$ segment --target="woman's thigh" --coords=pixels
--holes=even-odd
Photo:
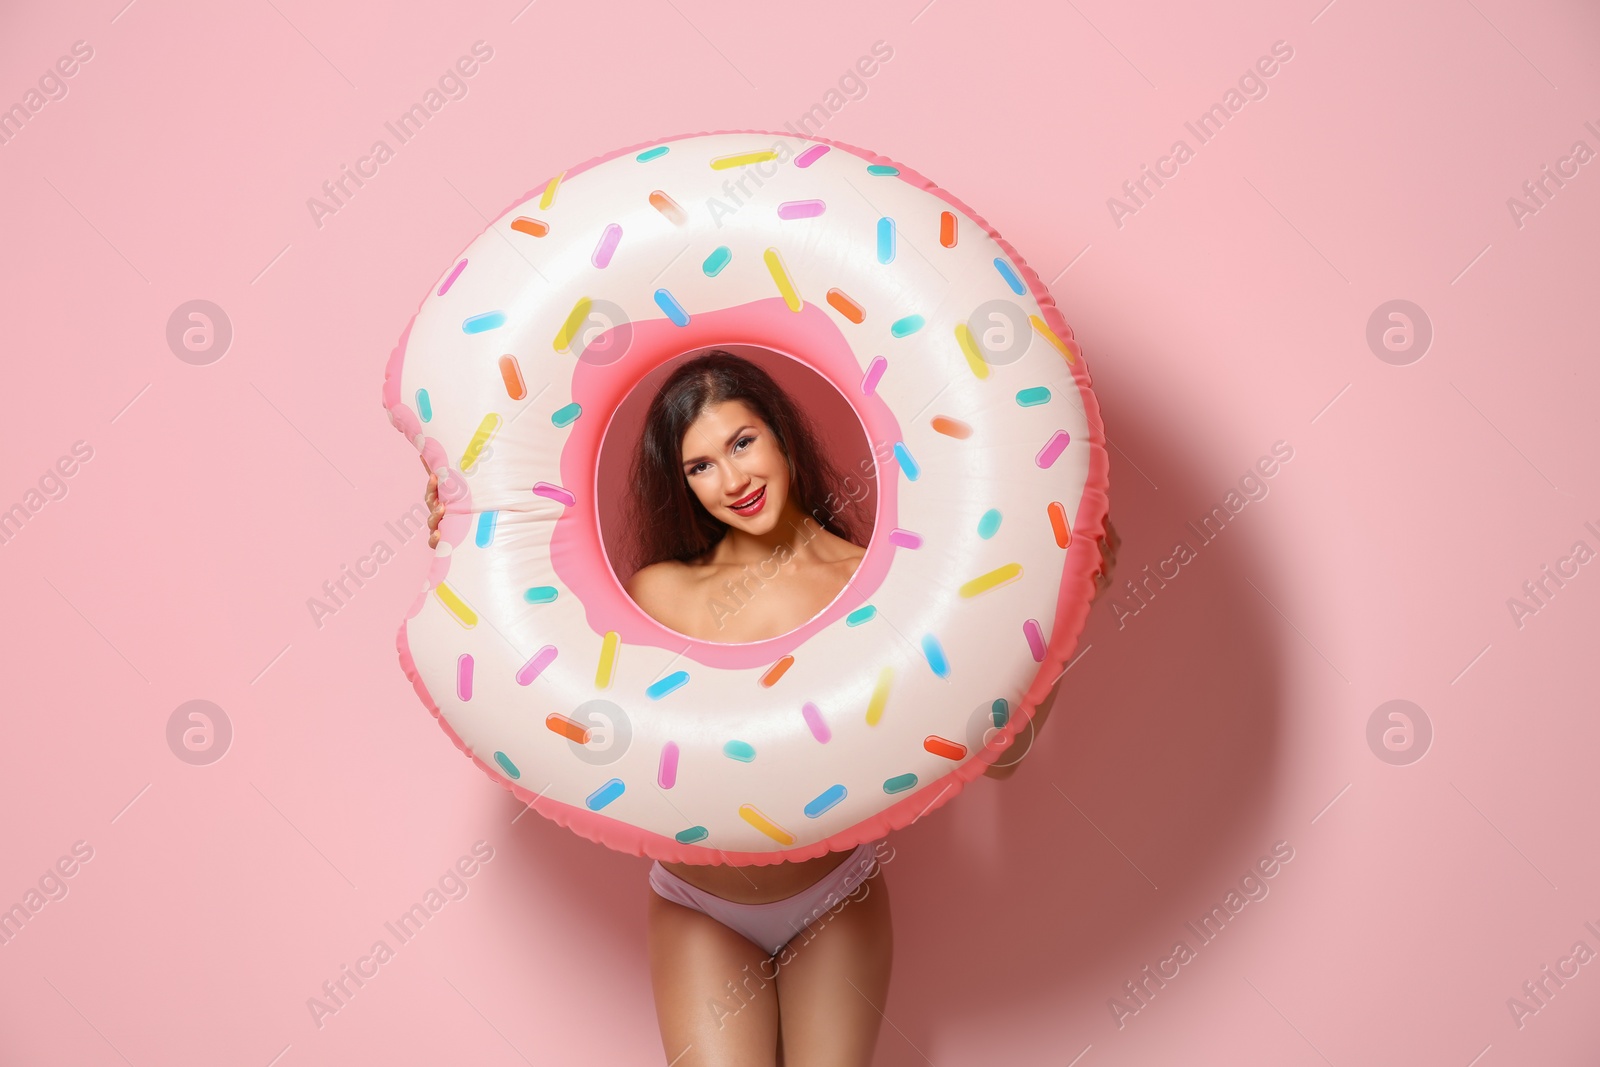
[[[866,1067],[870,1062],[886,1007],[893,952],[893,937],[888,886],[881,869],[861,884],[836,913],[829,912],[787,945],[788,955],[781,953],[777,982],[783,1049],[787,1067]]]
[[[649,893],[649,953],[655,1004],[667,1064],[677,1067],[775,1067],[779,1019],[772,958],[746,938],[700,912]]]

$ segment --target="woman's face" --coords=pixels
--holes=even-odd
[[[736,399],[709,406],[686,431],[682,444],[682,467],[688,486],[710,515],[731,526],[756,535],[773,530],[784,510],[790,483],[787,461],[771,429],[748,405]]]

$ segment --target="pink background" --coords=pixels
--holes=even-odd
[[[1600,151],[1600,16],[1583,5],[1510,3],[1141,5],[671,3],[414,6],[109,2],[0,14],[0,107],[18,100],[79,39],[95,53],[0,151],[5,249],[0,345],[8,372],[0,509],[19,502],[78,440],[94,453],[0,550],[5,602],[0,908],[20,900],[80,840],[94,855],[0,952],[0,1062],[26,1064],[663,1063],[645,964],[646,861],[600,848],[521,808],[450,746],[399,672],[392,635],[427,570],[425,539],[388,530],[421,498],[422,469],[379,406],[384,360],[422,294],[499,205],[563,168],[620,145],[693,130],[782,126],[817,104],[840,103],[818,132],[905,160],[988,218],[1049,282],[1086,352],[1112,441],[1112,514],[1125,539],[1118,579],[1139,577],[1187,537],[1198,553],[1121,628],[1109,603],[1096,607],[1054,716],[1023,768],[890,837],[897,955],[879,1064],[1580,1064],[1600,1052],[1600,962],[1591,962],[1519,1027],[1506,1002],[1600,927],[1594,704],[1600,578],[1589,564],[1519,626],[1506,602],[1581,539],[1599,549],[1592,313],[1600,178],[1592,161],[1519,226],[1506,203],[1581,140]],[[494,57],[338,211],[315,224],[305,204],[481,38]],[[320,1029],[305,1002],[358,957],[480,839],[494,857]],[[1268,888],[1120,1027],[1107,1001],[1162,957],[1279,840],[1295,849]],[[233,323],[232,347],[205,367],[177,360],[165,338],[168,315],[192,298],[216,302]],[[1403,367],[1380,360],[1365,340],[1369,315],[1393,298],[1420,304],[1435,334],[1425,356]],[[1403,767],[1381,760],[1366,739],[1369,716],[1392,698],[1416,702],[1433,726],[1427,755]],[[168,748],[168,718],[195,698],[220,705],[234,733],[223,759],[195,767]],[[1277,440],[1295,452],[1213,544],[1188,531]],[[1185,129],[1281,39],[1295,52],[1209,144]],[[1119,228],[1105,203],[1182,136],[1196,154]],[[306,602],[381,539],[400,551],[319,626]],[[825,95],[878,39],[895,50],[853,99]]]

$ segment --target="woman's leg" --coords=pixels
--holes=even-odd
[[[777,981],[783,1050],[787,1067],[865,1067],[870,1064],[886,1005],[893,951],[893,935],[887,884],[881,869],[855,889],[837,913],[828,912],[786,947],[791,954],[779,969]]]
[[[648,905],[649,951],[654,997],[666,1061],[675,1067],[775,1067],[778,1021],[774,965],[763,950],[715,919],[650,892]]]

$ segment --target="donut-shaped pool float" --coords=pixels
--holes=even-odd
[[[519,199],[445,267],[389,358],[382,400],[391,420],[439,475],[447,508],[431,573],[397,634],[400,660],[418,695],[462,751],[533,810],[609,848],[670,862],[756,864],[803,860],[877,839],[951,800],[1022,732],[1073,654],[1090,602],[1109,499],[1104,432],[1082,352],[1044,285],[1007,242],[965,205],[904,165],[842,143],[755,130],[686,135],[612,152],[560,173]],[[872,490],[871,536],[852,580],[824,610],[786,635],[741,644],[693,640],[657,622],[632,602],[615,567],[617,468],[638,436],[620,413],[638,410],[672,364],[717,348],[763,354],[767,369],[818,384],[835,406],[819,424],[830,442],[860,442],[854,467]]]

